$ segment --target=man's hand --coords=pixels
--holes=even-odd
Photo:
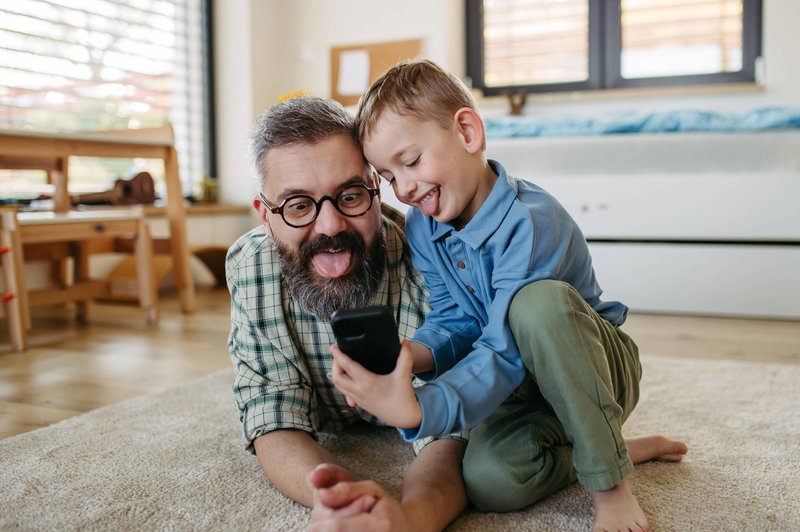
[[[375,503],[375,499],[372,495],[353,492],[341,489],[335,486],[343,486],[355,483],[356,477],[347,470],[337,465],[325,463],[318,466],[308,475],[307,480],[314,492],[311,522],[315,523],[344,518],[370,511]],[[335,492],[335,496],[331,496],[331,492]]]
[[[314,532],[329,531],[355,531],[368,530],[372,531],[411,530],[417,529],[411,521],[411,518],[398,500],[391,496],[379,485],[373,481],[340,481],[328,487],[320,487],[315,494],[315,512],[317,507],[316,501],[319,500],[321,505],[330,508],[341,508],[330,513],[328,517],[312,513],[312,521],[308,530]],[[323,464],[310,477],[319,470],[328,466]]]
[[[394,370],[389,375],[378,375],[371,372],[347,356],[335,344],[330,348],[334,359],[332,371],[333,382],[337,389],[346,395],[351,406],[356,404],[388,424],[396,427],[408,429],[418,427],[421,422],[421,410],[414,394],[411,377],[413,354],[408,342],[404,341]]]

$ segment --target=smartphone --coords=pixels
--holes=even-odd
[[[331,323],[338,346],[343,352],[369,370],[377,374],[386,374],[391,373],[395,366],[400,350],[400,342],[392,310],[387,306],[373,306],[361,308],[336,311],[331,315]]]

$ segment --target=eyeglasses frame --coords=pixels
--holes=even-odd
[[[263,192],[259,192],[259,198],[263,205],[273,214],[279,214],[286,225],[293,228],[303,228],[314,223],[320,212],[324,201],[329,200],[338,213],[350,218],[355,218],[363,216],[371,209],[375,196],[380,196],[380,188],[371,188],[362,183],[354,183],[346,187],[335,197],[328,195],[324,195],[317,200],[307,194],[296,194],[288,197],[281,201],[277,206],[272,204],[264,195]],[[370,202],[363,213],[354,215],[345,213],[340,209],[337,201],[339,197],[343,192],[352,187],[362,187],[370,194]],[[314,215],[309,222],[301,225],[296,225],[287,221],[284,215],[283,210],[287,202],[298,197],[305,197],[310,199],[315,205],[315,211]]]

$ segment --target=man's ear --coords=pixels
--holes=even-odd
[[[266,207],[260,199],[259,196],[255,196],[252,201],[252,205],[257,212],[260,220],[269,235],[272,236],[270,225],[267,217],[268,217],[269,212]]]
[[[467,107],[458,110],[454,116],[454,125],[457,131],[460,135],[468,153],[477,153],[483,150],[485,133],[483,123],[477,111]]]

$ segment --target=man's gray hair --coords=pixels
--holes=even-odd
[[[251,158],[257,181],[258,191],[262,191],[265,183],[266,171],[265,163],[268,152],[273,149],[298,144],[315,144],[334,136],[344,134],[352,138],[356,146],[360,147],[355,130],[354,119],[342,106],[332,100],[316,97],[301,97],[288,100],[271,107],[257,119],[251,137]]]

